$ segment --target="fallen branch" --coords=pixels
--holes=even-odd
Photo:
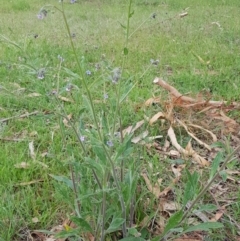
[[[165,89],[165,90],[169,91],[172,96],[176,98],[176,102],[178,100],[180,100],[185,103],[183,104],[189,104],[184,106],[187,107],[199,105],[218,107],[227,106],[229,103],[226,101],[217,101],[209,100],[205,101],[203,100],[199,100],[186,96],[182,95],[178,90],[163,80],[157,77],[156,77],[153,82],[153,83],[158,85]],[[236,102],[233,102],[229,105],[231,105],[234,107],[240,107],[240,104]]]

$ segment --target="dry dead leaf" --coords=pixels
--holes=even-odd
[[[148,174],[142,173],[141,175],[144,179],[147,186],[148,190],[154,194],[156,198],[158,198],[160,193],[162,192],[160,192],[160,188],[159,184],[156,184],[153,186],[150,181],[147,175]]]
[[[205,166],[209,166],[210,164],[207,160],[202,157],[194,151],[191,144],[191,139],[187,145],[186,149],[189,154],[189,156],[192,156],[193,160],[200,164],[200,165]]]
[[[172,192],[172,187],[168,186],[170,187],[167,187],[162,191],[159,193],[159,197],[163,197],[167,196],[167,195],[171,190]]]
[[[170,156],[172,158],[177,159],[175,158],[180,158],[180,155],[179,151],[175,150],[171,150],[167,153],[169,157]]]
[[[28,117],[32,115],[35,115],[39,113],[39,111],[34,111],[34,112],[22,114],[23,115],[18,115],[6,118],[0,119],[0,123],[3,122],[10,121],[8,120],[23,118]]]
[[[176,136],[172,127],[171,125],[168,130],[168,135],[172,144],[179,152],[183,154],[188,155],[188,154],[185,149],[182,148],[177,141]]]
[[[161,212],[164,211],[175,211],[180,209],[181,207],[177,202],[166,200],[168,199],[163,198],[161,200],[160,198],[159,208]]]
[[[35,161],[36,160],[36,156],[34,150],[34,143],[32,140],[29,144],[29,149],[31,158]]]
[[[33,223],[38,223],[39,221],[40,220],[36,217],[32,218],[32,220]]]
[[[170,146],[170,142],[166,139],[163,147],[162,150],[166,152]]]
[[[147,137],[149,132],[147,131],[145,131],[139,135],[138,136],[131,139],[131,142],[135,144],[136,144],[142,140]],[[143,144],[145,143],[144,141]]]
[[[152,98],[154,97],[151,98],[146,101],[145,100],[144,106],[146,106],[147,107],[152,105],[153,104],[160,103],[160,98]]]
[[[216,142],[217,140],[217,136],[212,132],[198,125],[192,124],[188,124],[188,125],[193,127],[196,128],[200,129],[210,134],[213,140],[213,142]]]
[[[73,100],[63,96],[59,95],[58,94],[58,98],[63,101],[65,102],[74,103],[74,101]]]
[[[38,135],[37,131],[33,131],[29,133],[29,135],[30,137],[34,137],[38,136]]]
[[[173,164],[172,163],[171,168],[175,176],[178,178],[181,176],[181,172],[185,167],[186,165],[185,164],[181,165],[177,165]]]
[[[149,124],[152,125],[159,119],[165,119],[166,117],[164,113],[160,112],[159,112],[153,116],[149,121]]]
[[[66,116],[68,117],[63,119],[63,123],[65,127],[72,127],[68,124],[69,122],[72,118],[72,114],[70,114]]]
[[[24,141],[24,139],[9,137],[0,137],[0,140],[5,141],[10,141],[17,142]]]
[[[22,163],[15,164],[14,167],[17,168],[22,169],[26,169],[30,167],[30,164],[29,164],[25,162],[20,162]]]
[[[183,154],[184,158],[192,157],[196,162],[203,166],[209,166],[210,164],[209,162],[199,155],[193,150],[191,146],[191,142],[189,142],[186,148],[187,149],[182,148],[177,141],[174,131],[171,125],[170,128],[168,130],[168,135],[173,146],[182,154]]]
[[[210,188],[212,195],[214,195],[215,198],[221,196],[228,191],[229,188],[228,187],[224,188],[222,184],[216,183],[218,184],[213,184]]]
[[[212,222],[216,222],[224,215],[225,209],[226,208],[221,208],[221,209],[217,211],[214,217],[213,218],[212,217],[210,221]]]
[[[123,136],[127,135],[126,134],[130,135],[129,134],[133,133],[143,125],[145,121],[144,120],[140,120],[142,121],[137,122],[135,126],[132,125],[126,128],[121,132],[123,132]]]
[[[207,144],[202,141],[198,138],[192,133],[188,130],[188,128],[181,120],[177,119],[177,121],[180,125],[184,127],[184,128],[188,134],[190,136],[197,141],[200,145],[204,147],[210,151],[211,151],[211,147]]]
[[[31,93],[26,96],[28,97],[36,97],[43,96],[39,93]]]
[[[38,179],[40,180],[35,180],[27,182],[23,182],[15,184],[15,186],[25,186],[37,183],[41,182],[45,182],[44,181],[43,179]]]
[[[182,18],[188,15],[188,12],[186,12],[179,14],[179,17]]]

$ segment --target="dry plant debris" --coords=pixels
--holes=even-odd
[[[153,83],[168,91],[169,98],[161,99],[161,97],[153,97],[147,100],[143,105],[144,108],[150,108],[150,106],[158,104],[161,110],[149,118],[146,118],[150,126],[154,126],[159,125],[160,132],[166,140],[163,146],[157,140],[147,144],[142,142],[139,144],[145,144],[150,153],[153,148],[163,159],[169,158],[172,159],[180,158],[197,165],[192,165],[194,170],[210,166],[212,161],[221,149],[211,145],[218,141],[226,142],[225,136],[230,135],[230,141],[229,145],[234,148],[240,144],[240,126],[238,122],[228,116],[229,111],[240,109],[240,103],[223,101],[215,101],[211,100],[209,95],[198,94],[196,98],[183,95],[175,88],[160,78],[155,78]],[[161,185],[163,179],[158,179],[156,183],[151,183],[149,176],[146,172],[141,173],[143,178],[149,191],[159,200],[158,209],[160,213],[160,219],[156,218],[155,222],[158,223],[159,228],[158,232],[161,233],[166,223],[166,217],[163,221],[162,217],[166,212],[170,217],[173,212],[179,210],[179,204],[171,198],[173,188],[180,180],[182,171],[186,165],[172,165],[171,169],[175,177],[170,183],[170,185],[164,188]],[[227,183],[224,185],[221,181],[213,185],[209,191],[219,208],[214,213],[212,217],[202,212],[195,212],[196,219],[192,217],[187,221],[196,224],[201,220],[203,222],[216,221],[220,220],[222,216],[226,214],[224,203],[228,204],[229,201],[227,197],[221,203],[221,208],[218,204],[217,199],[230,191]],[[186,240],[203,240],[203,234],[194,232],[190,234],[182,236],[175,241]],[[186,146],[184,147],[179,144],[177,135],[180,128],[190,140]],[[234,173],[227,169],[227,181],[236,183],[240,183],[232,175],[238,175],[238,172]]]

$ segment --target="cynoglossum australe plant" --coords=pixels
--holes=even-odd
[[[66,119],[73,131],[81,149],[76,154],[76,148],[70,143],[66,143],[68,152],[71,157],[69,163],[71,175],[71,179],[63,177],[52,175],[56,180],[61,181],[68,185],[73,191],[75,195],[75,216],[71,218],[77,226],[77,229],[64,231],[57,235],[59,237],[73,236],[77,238],[85,237],[86,233],[90,233],[93,239],[103,241],[106,237],[117,231],[121,231],[121,236],[124,238],[128,236],[128,230],[134,223],[135,193],[138,177],[139,162],[133,156],[133,149],[131,145],[131,135],[123,135],[121,107],[133,86],[128,80],[124,80],[125,59],[128,54],[128,44],[130,24],[130,19],[133,15],[132,6],[132,0],[128,4],[127,23],[125,27],[126,33],[126,39],[123,50],[124,55],[121,67],[114,67],[108,74],[110,78],[100,80],[102,83],[102,98],[99,102],[98,106],[94,102],[93,94],[89,88],[88,77],[92,75],[92,71],[84,69],[84,59],[80,60],[74,45],[72,36],[63,7],[64,5],[62,1],[62,9],[57,8],[62,14],[69,38],[74,57],[79,74],[75,74],[82,88],[78,88],[78,93],[82,98],[78,97],[79,103],[78,109],[82,110],[76,122],[72,122],[59,101],[59,80],[57,84],[57,89],[54,95],[59,108],[58,114]],[[47,11],[45,6],[40,11],[37,17],[41,20],[47,17]],[[62,133],[67,133],[63,129]],[[67,73],[71,71],[66,69]]]

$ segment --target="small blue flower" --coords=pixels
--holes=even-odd
[[[88,70],[85,72],[87,73],[85,74],[90,76],[92,74],[90,70]]]
[[[160,59],[153,60],[155,59],[150,59],[150,63],[153,65],[158,65],[160,61],[158,60]]]
[[[41,70],[40,68],[37,74],[37,78],[42,80],[43,79],[45,78],[45,68],[41,68]]]
[[[104,99],[108,99],[108,97],[109,97],[107,93],[105,94],[104,95]]]
[[[70,0],[71,5],[72,4],[76,3],[76,0]]]
[[[38,14],[37,13],[37,18],[41,20],[45,18],[47,15],[47,10],[43,9],[42,8]]]
[[[120,68],[116,68],[114,69],[113,69],[111,78],[113,83],[116,84],[119,80],[121,76],[121,69]]]
[[[119,132],[115,132],[114,135],[115,137],[119,138],[121,135],[121,133]]]
[[[82,142],[86,141],[85,140],[85,137],[84,136],[80,136],[81,143]]]
[[[70,83],[66,85],[68,86],[65,87],[65,89],[67,92],[73,91],[71,90],[75,87]]]
[[[40,20],[44,19],[44,15],[42,13],[38,13],[40,14],[37,14],[37,18]]]
[[[109,142],[108,140],[106,144],[110,147],[114,146],[113,145],[113,142],[109,140]]]
[[[61,63],[64,62],[64,58],[62,56],[58,55],[58,59],[59,59]]]
[[[50,94],[55,95],[57,95],[57,89],[56,91],[55,89],[51,91]]]

